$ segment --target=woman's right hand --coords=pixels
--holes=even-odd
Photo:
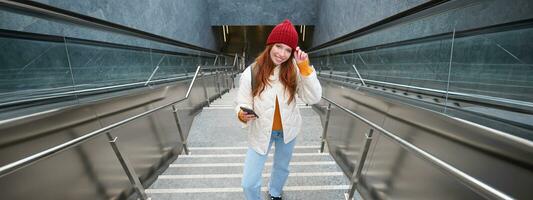
[[[241,120],[243,122],[247,122],[251,120],[254,120],[256,118],[254,114],[248,114],[248,113],[241,110],[238,115],[239,120]]]

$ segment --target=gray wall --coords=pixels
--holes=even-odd
[[[209,16],[212,25],[273,25],[277,24],[285,19],[290,19],[294,24],[301,25],[315,25],[319,0],[294,0],[290,1],[284,0],[268,0],[270,1],[258,0],[207,0],[209,7]]]
[[[203,16],[208,12],[207,2],[204,0],[177,0],[173,1],[155,0],[146,1],[142,0],[118,1],[81,1],[59,0],[36,0],[42,3],[119,24],[184,42],[210,49],[215,49],[216,45],[215,40],[208,17]],[[81,38],[143,46],[149,46],[146,41],[142,41],[128,37],[84,28],[70,24],[65,24],[3,11],[0,14],[1,19],[0,24],[0,28],[30,32],[59,35]]]
[[[319,1],[319,10],[315,28],[315,32],[313,42],[313,47],[334,39],[341,36],[377,22],[381,20],[426,2],[428,0],[404,0],[400,1],[396,0],[329,0],[327,1]]]

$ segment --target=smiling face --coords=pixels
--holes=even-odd
[[[282,43],[275,43],[272,47],[271,51],[270,52],[270,57],[273,62],[275,65],[279,65],[283,63],[289,59],[292,52],[292,48]]]

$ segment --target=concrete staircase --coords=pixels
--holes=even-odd
[[[240,128],[233,110],[233,99],[235,95],[234,89],[220,99],[212,103],[210,107],[206,107],[195,119],[189,135],[189,144],[192,155],[181,155],[146,191],[151,200],[184,199],[245,199],[240,185],[242,177],[243,165],[247,148],[246,135],[246,130]],[[304,123],[302,132],[298,135],[296,146],[290,166],[291,172],[284,189],[283,199],[344,199],[344,192],[349,188],[349,182],[347,178],[333,160],[329,153],[319,153],[320,136],[322,132],[322,126],[318,115],[309,107],[299,103]],[[263,189],[264,198],[267,199],[267,185],[270,175],[273,149],[272,148],[263,173]]]

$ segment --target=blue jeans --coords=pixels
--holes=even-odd
[[[272,170],[268,188],[271,195],[277,197],[281,196],[282,189],[286,181],[289,174],[289,163],[291,159],[295,143],[295,139],[285,145],[283,138],[283,133],[278,131],[272,131],[272,135],[266,155],[261,155],[251,148],[248,148],[244,166],[243,178],[241,184],[244,190],[244,193],[247,200],[261,200],[261,194],[262,172],[270,150],[272,143],[275,143],[275,150],[273,162],[273,168]]]

